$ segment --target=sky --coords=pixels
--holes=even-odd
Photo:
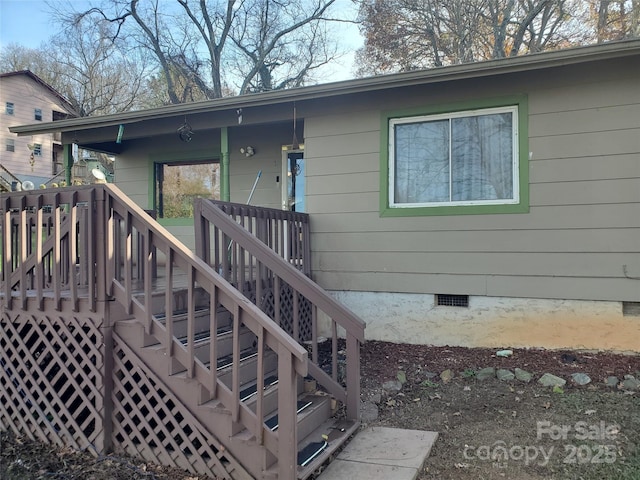
[[[0,0],[0,45],[16,43],[29,48],[38,48],[48,40],[55,28],[49,13],[50,9],[47,3],[51,4],[58,3],[62,4],[71,2],[78,9],[91,2],[84,0]],[[355,51],[361,46],[363,41],[356,25],[341,22],[336,28],[340,29],[340,44],[347,52],[336,65],[328,66],[322,73],[322,82],[345,80],[349,78],[353,78],[352,67]],[[351,0],[337,0],[336,4],[341,13],[346,12],[353,13],[353,5]],[[173,0],[160,0],[169,2]]]

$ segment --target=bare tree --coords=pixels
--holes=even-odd
[[[30,49],[14,44],[4,47],[0,53],[0,70],[5,71],[30,70],[49,84],[64,96],[81,116],[86,116],[113,113],[149,106],[142,91],[145,75],[144,61],[136,56],[136,52],[121,49],[119,45],[111,41],[110,24],[104,22],[90,25],[85,22],[80,22],[54,37],[44,46],[38,49]]]
[[[359,3],[362,31],[365,37],[365,46],[358,53],[359,75],[376,74],[394,71],[402,71],[518,55],[567,45],[566,38],[571,35],[561,29],[566,25],[570,10],[580,0],[354,0]]]
[[[324,22],[326,13],[336,0],[316,0],[312,2],[296,0],[289,0],[282,2],[270,2],[260,1],[244,2],[238,10],[237,19],[230,33],[230,37],[241,54],[236,59],[237,75],[241,79],[240,94],[299,86],[307,80],[311,71],[325,64],[333,58],[335,50],[330,47]]]
[[[335,0],[282,0],[276,1],[254,0],[179,0],[159,2],[159,0],[104,0],[92,8],[69,16],[76,22],[91,19],[105,20],[112,24],[114,32],[113,38],[145,49],[152,54],[163,77],[170,103],[221,97],[233,83],[238,86],[239,93],[283,88],[305,84],[315,69],[329,61],[334,53],[322,23],[333,20],[328,14]]]

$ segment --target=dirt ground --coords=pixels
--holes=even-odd
[[[521,480],[593,480],[597,479],[636,480],[640,478],[640,392],[604,385],[604,378],[614,375],[622,379],[626,373],[640,379],[640,356],[535,350],[516,350],[507,358],[497,357],[494,350],[419,346],[369,341],[362,348],[362,399],[377,404],[379,416],[369,424],[440,432],[439,437],[418,480],[489,480],[498,479]],[[118,456],[93,457],[89,454],[44,445],[4,433],[0,438],[0,478],[10,480],[45,479],[119,480],[130,479],[187,480],[205,480],[203,477]],[[483,367],[514,369],[518,367],[534,374],[533,382],[501,381],[495,378],[479,380],[474,375]],[[535,381],[546,372],[568,379],[572,373],[581,372],[589,375],[593,382],[585,386],[574,386],[570,380],[561,390],[541,386]],[[381,387],[386,380],[404,380],[400,392],[389,393]],[[439,374],[449,368],[455,375],[447,383],[442,380]]]
[[[487,480],[492,479],[527,480],[610,480],[640,480],[640,391],[628,391],[623,388],[606,386],[603,381],[609,376],[633,375],[640,379],[640,356],[534,350],[516,350],[508,359],[496,356],[496,350],[443,347],[424,347],[368,342],[363,357],[363,397],[381,395],[377,424],[402,428],[438,431],[439,436],[418,480]],[[518,367],[535,375],[529,384],[515,380],[507,382],[496,379],[477,380],[474,373],[485,367],[512,369]],[[397,379],[399,371],[407,380],[399,394],[385,395],[380,387],[380,379]],[[569,380],[561,390],[540,386],[536,379],[547,372]],[[587,373],[593,382],[585,386],[572,385],[571,373]],[[431,374],[453,369],[455,377],[447,383]]]

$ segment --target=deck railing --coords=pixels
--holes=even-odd
[[[311,261],[309,216],[304,213],[295,212],[213,200],[207,200],[219,208],[235,221],[269,247],[281,257],[303,272],[307,276],[311,277]],[[231,260],[227,254],[220,259],[223,269],[232,273],[229,279],[233,283],[243,284],[243,270],[239,268],[239,262],[225,263],[225,259]]]
[[[230,411],[234,421],[244,426],[256,440],[278,457],[279,479],[296,478],[297,451],[296,396],[299,378],[309,374],[308,352],[204,261],[182,244],[113,185],[92,186],[5,194],[1,198],[2,222],[2,300],[7,311],[15,307],[12,302],[18,297],[22,310],[27,308],[27,297],[53,298],[57,309],[61,309],[62,299],[69,298],[77,305],[79,297],[86,297],[94,309],[97,301],[115,299],[131,317],[141,321],[147,333],[162,342],[169,365],[183,365],[186,376],[195,379],[206,389],[208,398],[220,401]],[[216,336],[219,321],[218,306],[231,312],[234,332],[239,332],[244,325],[256,336],[257,357],[256,364],[257,391],[252,408],[240,400],[240,368],[241,356],[239,335],[234,335],[230,382],[225,383],[218,377]],[[277,357],[278,394],[277,401],[279,428],[274,432],[264,423],[265,407],[265,357],[269,351]],[[196,354],[196,305],[210,303],[209,328],[211,334],[209,362],[201,361]],[[183,308],[187,315],[186,339],[177,339],[173,330],[176,290],[186,292]],[[163,264],[162,275],[154,276],[155,258]],[[165,301],[158,311],[157,297]],[[156,318],[159,310],[163,313],[163,320]],[[238,229],[243,228],[224,215]],[[238,237],[234,231],[229,237]]]
[[[364,322],[332,297],[303,273],[309,266],[309,245],[308,224],[303,215],[292,212],[279,212],[276,219],[273,210],[247,206],[243,209],[210,200],[198,199],[195,206],[196,251],[205,261],[252,300],[278,325],[288,332],[296,342],[306,342],[311,350],[309,373],[338,400],[346,403],[348,419],[358,419],[360,396],[360,346],[364,339]],[[330,362],[330,372],[325,372],[320,357],[319,326],[322,321],[328,323],[331,335]],[[339,328],[344,331],[346,345],[346,377],[340,372],[338,340]],[[280,247],[293,236],[301,239],[297,252],[304,253],[302,257],[290,256],[288,250]],[[250,225],[257,234],[251,232],[245,225]],[[304,267],[300,270],[300,261]]]
[[[89,299],[91,311],[95,311],[95,301],[105,301],[105,292],[97,289],[98,274],[97,269],[104,268],[103,258],[97,255],[98,244],[92,240],[101,236],[101,221],[104,213],[95,189],[85,188],[7,193],[2,195],[0,206],[2,213],[2,263],[3,303],[8,310],[12,309],[14,300],[18,299],[23,310],[27,308],[27,299],[29,295],[37,297],[40,311],[44,308],[44,296],[53,297],[56,310],[60,310],[62,297],[71,299],[73,312],[78,310],[78,299],[82,296]]]

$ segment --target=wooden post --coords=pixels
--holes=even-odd
[[[72,176],[73,158],[71,144],[63,144],[63,163],[65,171],[65,177],[66,185],[70,187],[72,180]]]
[[[297,476],[297,442],[296,373],[293,364],[293,358],[290,352],[284,345],[280,344],[278,355],[278,424],[278,480],[294,480]]]
[[[229,150],[228,127],[221,127],[221,155],[222,159],[221,164],[221,177],[220,195],[222,200],[228,202],[230,201],[230,191],[229,168]]]

